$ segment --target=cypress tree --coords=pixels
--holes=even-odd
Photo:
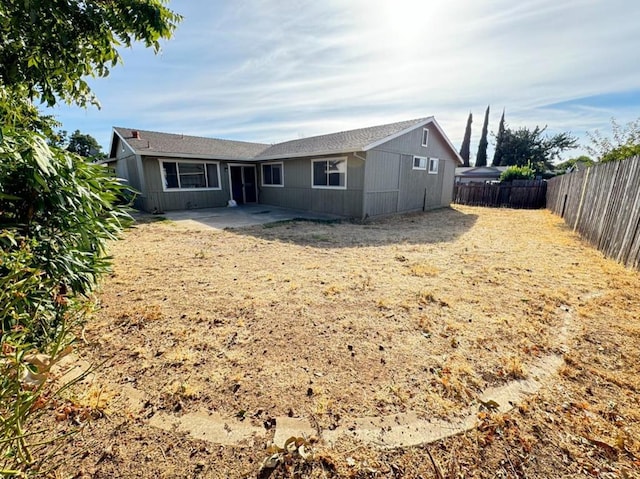
[[[496,137],[496,147],[492,163],[492,166],[501,166],[503,159],[504,152],[503,147],[505,127],[504,119],[505,115],[504,108],[499,125],[498,133]]]
[[[475,167],[483,166],[487,166],[487,149],[488,143],[487,139],[488,127],[488,120],[489,116],[490,106],[488,105],[486,110],[485,115],[482,131],[475,163]]]
[[[470,151],[471,128],[472,120],[472,113],[470,112],[467,122],[463,141],[461,146],[460,155],[464,161],[463,166],[465,167],[469,167]]]

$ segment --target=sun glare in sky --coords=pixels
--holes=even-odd
[[[508,126],[548,126],[548,133],[568,131],[584,139],[587,130],[607,130],[611,116],[623,122],[637,118],[640,110],[640,64],[634,61],[640,49],[637,20],[640,16],[640,2],[625,0],[533,0],[521,3],[510,0],[469,1],[357,0],[247,0],[240,2],[172,1],[169,6],[185,17],[172,40],[164,42],[160,57],[139,46],[123,51],[125,64],[116,68],[108,78],[90,80],[103,106],[101,110],[58,107],[53,111],[69,132],[78,128],[92,135],[107,149],[112,125],[270,143],[329,132],[432,115],[436,117],[456,146],[461,142],[468,112],[474,112],[472,144],[480,137],[481,119],[487,104],[491,105],[489,131],[496,131],[500,115],[504,107]]]

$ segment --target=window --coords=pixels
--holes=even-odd
[[[431,174],[438,174],[438,170],[439,160],[436,158],[429,158],[429,168],[428,173]]]
[[[438,170],[439,160],[436,158],[431,158],[415,156],[413,158],[413,170],[427,170],[428,166],[428,174],[437,174]]]
[[[424,157],[414,156],[413,161],[413,169],[416,170],[426,170],[427,166],[428,158]]]
[[[271,163],[269,164],[262,164],[262,186],[284,186],[283,177],[283,163]]]
[[[219,171],[219,164],[216,162],[192,161],[169,161],[161,160],[160,163],[163,182],[163,187],[164,191],[183,189],[193,190],[204,189],[220,190]]]
[[[429,130],[426,128],[424,128],[422,134],[422,146],[426,147],[428,144]]]
[[[328,158],[330,159],[312,160],[312,188],[327,188],[346,189],[347,179],[347,158]]]

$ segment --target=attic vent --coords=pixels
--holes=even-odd
[[[140,139],[140,136],[139,131],[135,130],[132,130],[131,133],[133,138],[136,139]]]

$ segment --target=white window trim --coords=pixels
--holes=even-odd
[[[437,158],[428,158],[428,173],[431,174],[438,174],[439,164],[439,159]],[[432,168],[432,165],[435,165],[435,168]]]
[[[311,160],[311,185],[312,189],[321,189],[342,190],[347,190],[348,172],[348,158],[345,156],[341,157],[316,158]],[[344,160],[346,165],[345,172],[345,179],[344,186],[318,185],[314,185],[314,163],[319,162],[328,162],[334,160]]]
[[[216,161],[200,160],[196,159],[190,160],[167,158],[159,158],[158,160],[160,169],[163,192],[174,192],[197,191],[218,191],[222,190],[222,185],[220,171],[220,162]],[[216,166],[219,187],[193,188],[167,188],[166,185],[165,170],[163,166],[163,162],[174,163],[190,163],[211,164],[215,164]],[[178,182],[180,185],[180,175],[178,171]],[[206,175],[206,166],[205,168],[205,177]]]
[[[427,157],[417,156],[413,156],[413,160],[412,167],[413,170],[417,170],[426,171],[429,164],[429,158]],[[415,161],[416,159],[425,160],[424,165],[426,166],[422,167],[418,166],[417,168],[415,165]]]
[[[423,147],[427,147],[428,145],[429,133],[429,129],[427,128],[423,128],[421,142],[423,143],[421,143]],[[426,134],[426,142],[425,139],[425,132]]]
[[[262,187],[271,187],[284,188],[284,162],[266,162],[260,164],[260,175],[261,179],[260,179]],[[281,184],[265,184],[264,181],[263,166],[267,165],[280,165],[281,173]]]

